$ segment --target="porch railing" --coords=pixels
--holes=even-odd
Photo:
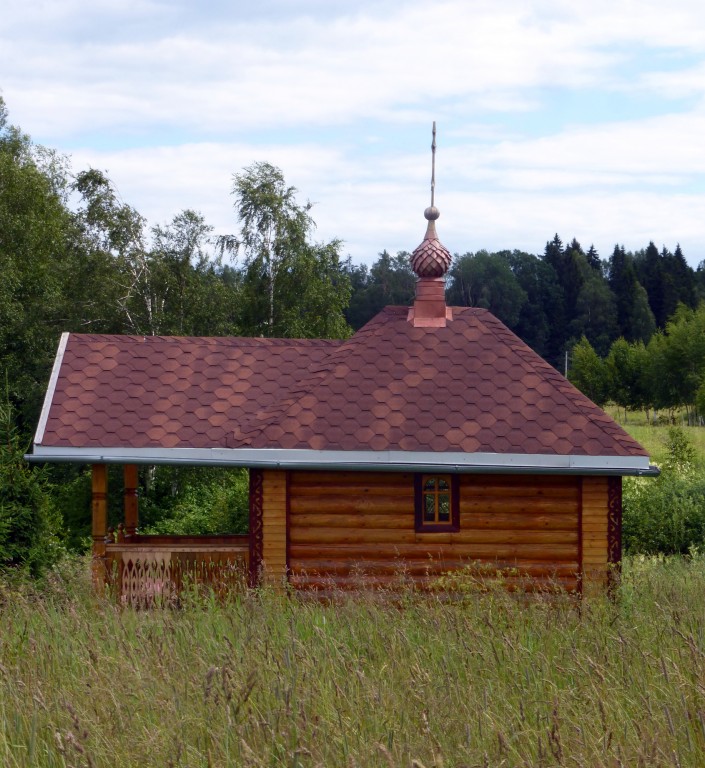
[[[106,580],[122,603],[142,607],[175,601],[184,589],[206,586],[220,596],[247,585],[249,570],[249,538],[245,535],[197,536],[150,536],[136,534],[130,537],[121,535],[109,537],[105,549]]]

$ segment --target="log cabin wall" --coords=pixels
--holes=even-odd
[[[288,563],[291,583],[296,587],[325,589],[388,585],[403,577],[423,585],[439,573],[476,562],[515,570],[506,580],[522,582],[529,576],[541,583],[556,579],[567,589],[577,589],[581,567],[582,510],[582,477],[510,475],[462,475],[459,479],[460,530],[456,532],[416,532],[414,513],[414,475],[398,473],[310,472],[290,472]],[[600,503],[589,488],[588,502]]]
[[[608,492],[610,480],[606,477],[587,477],[583,479],[582,494],[582,558],[585,589],[588,594],[602,589],[607,585],[609,554],[609,538],[608,531],[609,505]],[[621,478],[613,478],[613,483],[615,479],[621,485]]]
[[[287,573],[287,473],[283,471],[264,471],[263,478],[262,561],[263,576],[265,583],[275,586],[281,586]]]

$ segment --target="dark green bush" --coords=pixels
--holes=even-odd
[[[625,478],[623,500],[623,537],[626,552],[632,554],[686,554],[694,550],[702,549],[705,544],[705,475],[696,462],[696,452],[682,429],[674,428],[669,430],[667,444],[667,457],[661,468],[661,474],[657,479],[645,478]]]
[[[43,470],[30,467],[24,460],[22,447],[12,419],[12,410],[7,402],[0,405],[0,568],[15,567],[27,568],[35,577],[57,562],[64,550],[60,538],[61,525],[60,516],[53,507]]]
[[[231,470],[218,468],[192,469],[181,473],[177,483],[173,468],[168,472],[161,468],[160,484],[169,479],[179,488],[170,499],[163,494],[159,495],[155,488],[140,499],[140,510],[141,530],[146,533],[181,535],[236,533],[247,533],[249,518],[248,474],[246,470]]]

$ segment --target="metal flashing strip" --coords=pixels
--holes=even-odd
[[[69,336],[69,332],[63,332],[61,335],[49,382],[35,436],[34,441],[35,445],[40,445],[43,439],[46,426],[53,398]]]
[[[492,472],[514,474],[552,474],[659,475],[659,468],[651,465],[647,456],[595,456],[573,455],[471,453],[454,452],[356,451],[264,449],[180,448],[102,448],[54,447],[35,444],[34,453],[25,457],[31,462],[40,462],[170,464],[198,465],[282,469],[320,469],[360,471],[400,471],[431,472],[441,470],[459,472]]]

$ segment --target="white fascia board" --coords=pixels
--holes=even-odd
[[[274,449],[127,448],[95,448],[51,447],[34,444],[34,453],[25,458],[34,462],[169,464],[201,465],[280,469],[329,469],[359,471],[363,470],[432,472],[436,471],[521,473],[647,475],[658,474],[658,468],[650,466],[648,457],[596,456],[539,454],[514,454],[443,452],[297,450]]]
[[[46,426],[61,367],[69,336],[68,331],[61,334],[59,345],[52,370],[34,440],[35,447],[40,445],[43,439]]]

